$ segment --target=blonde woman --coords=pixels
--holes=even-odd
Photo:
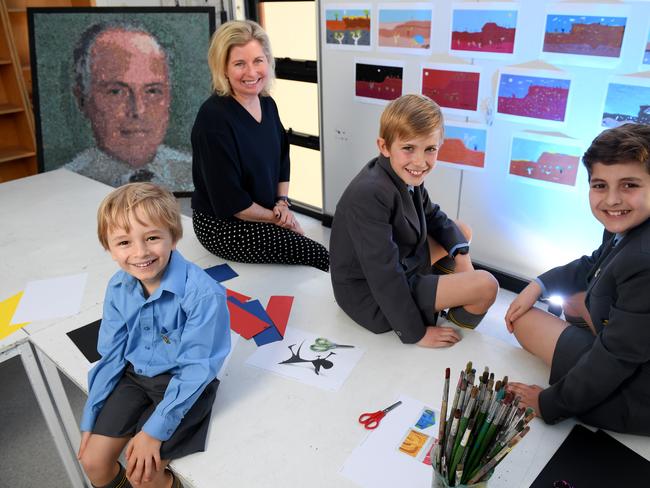
[[[274,78],[274,62],[267,33],[256,23],[251,21],[231,21],[222,25],[213,36],[208,54],[214,93],[200,108],[192,132],[194,194],[192,200],[194,230],[201,244],[213,254],[228,260],[251,263],[299,264],[313,266],[326,272],[329,268],[329,253],[322,245],[304,236],[300,225],[291,211],[288,198],[290,167],[288,138],[279,118],[277,106],[269,94],[269,88]]]

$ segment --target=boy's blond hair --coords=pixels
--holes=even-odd
[[[381,116],[380,123],[379,137],[383,139],[389,148],[395,139],[407,139],[418,137],[429,136],[437,130],[443,131],[443,116],[440,108],[436,102],[423,95],[407,94],[396,99],[388,104]]]
[[[181,221],[179,205],[176,199],[170,191],[151,183],[131,183],[113,190],[100,204],[97,214],[97,230],[99,241],[105,250],[109,250],[108,233],[115,228],[122,228],[129,233],[131,225],[131,219],[134,215],[135,210],[139,210],[150,222],[167,227],[174,243],[182,238],[183,231]]]
[[[232,48],[236,46],[243,46],[254,39],[259,42],[266,57],[269,65],[266,84],[261,92],[261,96],[269,96],[271,86],[275,77],[275,61],[271,51],[270,41],[267,34],[259,24],[250,20],[233,20],[222,24],[212,37],[208,52],[208,62],[212,77],[212,88],[219,96],[227,96],[232,95],[232,89],[227,77],[227,66]]]

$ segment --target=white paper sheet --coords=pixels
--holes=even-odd
[[[80,310],[88,273],[74,275],[29,282],[12,319],[12,324],[65,317],[77,314]]]
[[[418,420],[423,409],[426,405],[422,402],[406,396],[400,396],[401,405],[389,412],[382,420],[378,428],[370,432],[363,442],[352,452],[341,469],[341,474],[361,486],[371,488],[393,488],[398,487],[421,488],[430,488],[433,474],[432,467],[422,462],[423,450],[432,444],[430,439],[415,458],[398,450],[405,436]],[[425,430],[432,434],[432,438],[437,436],[439,417],[439,412],[435,411],[435,424]]]
[[[350,348],[336,348],[326,352],[314,352],[309,347],[320,335],[293,328],[287,327],[283,340],[259,347],[247,360],[246,364],[268,370],[283,376],[288,377],[307,384],[331,391],[338,391],[352,370],[363,354],[364,350],[358,347]],[[287,364],[278,364],[283,361],[291,358],[292,354],[288,346],[295,345],[292,349],[296,354],[301,344],[300,357],[307,360],[314,360],[318,358],[326,358],[331,352],[335,353],[326,359],[334,364],[330,369],[320,368],[319,375],[315,373],[314,365],[310,362]],[[346,345],[346,341],[339,341],[338,338],[326,336],[329,341]]]

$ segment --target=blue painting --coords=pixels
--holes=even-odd
[[[619,126],[625,123],[641,123],[650,125],[650,86],[646,86],[617,83],[610,83],[608,88],[603,115],[602,117],[601,126],[610,128]]]

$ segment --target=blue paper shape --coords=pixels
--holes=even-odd
[[[233,302],[238,302],[237,305],[266,323],[270,326],[252,337],[253,338],[258,347],[276,341],[282,340],[282,337],[274,324],[266,312],[259,300],[253,300],[246,302],[240,302],[234,299]],[[232,299],[235,297],[231,297],[228,299]]]
[[[280,334],[275,325],[274,325],[253,336],[253,338],[258,347],[274,342],[280,341],[284,338]]]
[[[214,266],[210,268],[205,269],[205,272],[215,280],[221,283],[230,279],[237,277],[239,275],[226,263]]]

